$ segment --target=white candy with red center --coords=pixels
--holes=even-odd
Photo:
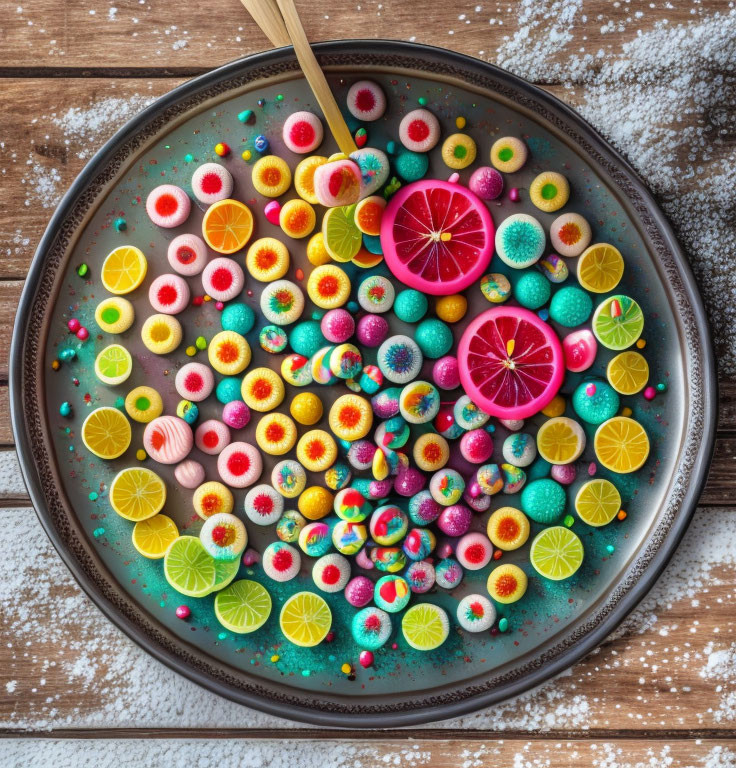
[[[456,549],[456,558],[463,567],[468,570],[479,570],[486,566],[491,559],[493,552],[492,544],[486,536],[478,532],[473,532],[466,534],[459,539]]]
[[[188,305],[190,297],[190,290],[188,285],[181,276],[171,274],[165,274],[154,279],[149,288],[149,302],[156,312],[172,315],[182,312]]]
[[[207,262],[207,250],[204,241],[196,235],[190,234],[182,234],[173,239],[169,245],[167,255],[171,267],[180,274],[186,276],[193,276],[200,273],[204,268]]]
[[[196,169],[192,177],[191,183],[193,192],[198,201],[206,205],[211,205],[216,202],[230,197],[233,189],[233,178],[229,171],[221,165],[214,163],[205,163]]]
[[[320,590],[330,593],[335,593],[343,590],[347,584],[350,578],[350,565],[347,559],[341,555],[336,553],[332,553],[320,557],[315,563],[312,570],[312,575],[314,583]]]
[[[399,127],[399,137],[402,144],[409,150],[422,153],[430,150],[438,143],[440,136],[440,126],[436,117],[426,109],[417,109],[408,113],[402,120]]]
[[[175,379],[175,387],[178,393],[182,398],[190,400],[194,402],[200,402],[204,400],[210,395],[214,388],[214,375],[211,368],[201,363],[191,362],[182,366],[177,373]]]
[[[285,582],[294,578],[299,572],[301,565],[301,556],[298,550],[285,542],[278,541],[270,544],[266,548],[263,553],[262,564],[263,569],[267,576],[277,582]]]
[[[170,184],[166,184],[155,188],[148,196],[146,202],[146,211],[152,222],[158,226],[165,228],[173,228],[181,225],[187,220],[191,207],[191,201],[187,194],[179,187]]]
[[[246,516],[255,524],[263,526],[275,523],[280,519],[284,509],[284,499],[271,485],[261,484],[251,489],[246,496],[244,506]]]
[[[375,121],[382,117],[386,108],[386,97],[380,86],[375,82],[367,80],[355,82],[350,88],[347,95],[347,107],[351,114],[356,118],[363,121]]]
[[[225,447],[218,457],[217,462],[218,473],[225,484],[235,488],[244,488],[253,484],[261,475],[263,466],[261,454],[253,445],[243,442],[234,442]]]
[[[222,422],[214,419],[209,419],[198,426],[195,432],[194,437],[196,447],[205,454],[212,455],[218,455],[231,441],[230,429]]]
[[[232,259],[224,257],[218,257],[209,262],[202,273],[202,284],[205,291],[208,295],[217,301],[227,301],[238,295],[243,288],[245,282],[243,269]]]
[[[283,140],[288,149],[299,154],[307,154],[317,149],[323,140],[323,126],[318,116],[311,112],[305,111],[300,111],[290,115],[286,120],[283,127]]]

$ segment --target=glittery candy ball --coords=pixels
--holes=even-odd
[[[463,570],[458,561],[452,558],[445,558],[435,565],[435,576],[436,584],[445,589],[453,589],[459,585],[463,578]]]
[[[412,562],[405,572],[404,576],[412,592],[419,594],[427,593],[435,584],[435,569],[433,565],[426,561]]]
[[[574,464],[567,464],[565,465],[552,465],[550,471],[550,475],[552,479],[564,485],[571,485],[575,480],[577,475],[577,471]]]
[[[424,357],[431,359],[437,359],[447,354],[453,346],[453,337],[452,332],[447,324],[441,320],[434,318],[428,318],[419,323],[414,333],[414,338]]]
[[[378,349],[377,364],[386,378],[393,383],[402,384],[408,383],[418,375],[422,367],[423,359],[421,350],[415,341],[407,336],[397,335],[385,340]]]
[[[400,410],[400,398],[402,390],[397,387],[390,387],[371,397],[371,405],[375,416],[381,419],[388,419],[399,414]]]
[[[389,332],[389,325],[387,319],[377,314],[367,314],[359,319],[356,328],[356,338],[361,345],[372,348],[377,347],[383,343]]]
[[[408,506],[408,514],[411,521],[414,525],[424,526],[428,525],[437,520],[444,507],[436,502],[429,490],[423,490],[414,495],[410,500]]]
[[[486,166],[475,169],[468,182],[468,188],[483,200],[493,200],[499,197],[503,190],[503,177],[496,169]]]
[[[347,458],[350,465],[357,471],[365,471],[371,468],[376,447],[373,443],[367,440],[358,440],[351,444],[347,454]]]
[[[526,483],[526,474],[523,469],[504,462],[501,466],[501,470],[504,481],[504,493],[511,494],[519,492]]]
[[[459,369],[457,358],[453,356],[449,355],[440,358],[433,364],[432,374],[433,380],[436,386],[444,390],[451,390],[460,386]]]
[[[435,386],[425,381],[414,381],[403,388],[399,399],[400,413],[406,421],[412,424],[422,424],[432,421],[439,412],[440,404],[439,392]]]
[[[346,310],[341,308],[330,310],[323,316],[320,324],[321,330],[325,338],[331,343],[340,344],[347,341],[351,337],[355,331],[355,322],[353,316]]]
[[[464,505],[460,504],[454,504],[445,508],[440,515],[437,521],[437,526],[441,532],[448,536],[453,537],[461,536],[467,532],[472,521],[472,513],[470,509]]]
[[[460,444],[460,451],[464,459],[475,464],[481,464],[486,461],[491,457],[493,450],[493,441],[490,434],[484,429],[479,428],[468,431],[461,437]]]
[[[364,279],[359,286],[357,296],[360,306],[367,312],[380,314],[389,311],[394,303],[395,297],[395,293],[393,285],[389,279],[380,275],[373,275]]]
[[[367,576],[359,575],[350,580],[346,586],[344,592],[346,601],[352,606],[358,608],[362,608],[372,601],[374,592],[374,584]]]
[[[306,519],[297,511],[293,510],[287,510],[279,520],[276,526],[276,533],[279,539],[288,543],[294,543],[298,541],[299,535],[302,529],[307,523]]]
[[[475,478],[482,494],[489,496],[499,493],[504,488],[504,479],[500,467],[494,463],[484,465],[477,470]]]
[[[566,495],[563,487],[557,482],[550,478],[542,478],[531,482],[525,487],[520,496],[520,505],[523,512],[534,521],[546,525],[554,524],[561,518],[566,506]]]
[[[394,482],[394,491],[399,495],[405,497],[410,497],[422,490],[426,482],[426,477],[424,473],[413,467],[407,467],[399,470]]]
[[[407,289],[397,294],[394,304],[394,312],[401,321],[409,323],[417,323],[425,316],[428,310],[428,301],[426,296],[422,293],[413,289]]]
[[[600,380],[581,382],[575,390],[572,397],[572,406],[578,416],[584,421],[590,424],[598,425],[618,414],[620,403],[620,399],[618,394],[608,382]]]
[[[228,426],[236,430],[244,428],[249,423],[251,415],[250,410],[246,404],[240,400],[232,400],[224,405],[222,413],[222,421]]]

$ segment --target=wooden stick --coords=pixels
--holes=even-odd
[[[329,128],[341,152],[348,155],[356,151],[357,147],[341,113],[324,75],[311,48],[300,20],[293,0],[276,0],[284,21],[298,60],[304,74],[326,119]]]
[[[291,41],[282,17],[275,3],[270,0],[240,0],[253,19],[275,48],[291,45]]]

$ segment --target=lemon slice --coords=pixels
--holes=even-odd
[[[132,542],[136,550],[145,557],[151,559],[162,559],[172,542],[178,538],[178,530],[176,524],[167,515],[157,514],[148,519],[141,520],[135,524],[132,534]]]
[[[89,413],[82,426],[82,440],[87,449],[95,455],[103,459],[109,460],[117,458],[123,454],[129,446],[131,441],[131,428],[127,418],[118,409],[111,407],[101,407]]]
[[[619,393],[625,395],[634,395],[644,388],[649,378],[649,367],[647,361],[640,353],[633,351],[625,351],[615,356],[608,364],[606,372],[609,383]]]
[[[212,589],[216,580],[215,560],[206,551],[199,538],[190,536],[180,536],[171,544],[164,557],[164,574],[170,586],[182,594],[192,597],[202,597],[208,594]]]
[[[587,290],[596,293],[606,293],[614,290],[621,280],[624,270],[624,260],[619,250],[612,245],[604,243],[590,245],[580,256],[577,266],[577,274],[580,285]]]
[[[355,205],[327,209],[323,218],[322,229],[325,249],[334,260],[340,262],[349,262],[359,253],[362,243],[362,234],[355,222]]]
[[[295,645],[302,647],[312,647],[318,645],[326,636],[330,629],[332,621],[332,616],[329,606],[322,597],[314,593],[305,591],[297,593],[287,600],[281,611],[280,618],[280,627],[284,636]]]
[[[239,580],[224,589],[216,595],[214,605],[215,615],[222,626],[234,633],[243,634],[252,632],[260,628],[266,621],[270,615],[272,608],[272,600],[266,589],[258,583],[250,580]]]
[[[163,508],[166,498],[166,487],[162,479],[150,469],[138,467],[123,469],[112,481],[109,492],[110,503],[117,514],[126,519],[137,522],[151,518]]]
[[[575,508],[581,520],[591,526],[598,527],[606,525],[612,521],[621,508],[621,495],[613,484],[605,479],[593,479],[583,484],[575,497]]]
[[[98,379],[105,384],[112,386],[116,386],[126,381],[129,377],[132,371],[133,362],[131,354],[124,346],[117,344],[113,344],[102,350],[98,355],[95,361],[95,373]]]
[[[110,293],[118,295],[126,294],[136,289],[143,281],[147,272],[147,261],[142,251],[135,246],[119,246],[106,257],[101,270],[101,278],[103,285]]]
[[[567,579],[577,571],[583,562],[584,552],[582,542],[574,532],[563,526],[555,526],[546,529],[539,533],[532,542],[530,553],[530,561],[537,572],[545,578],[556,581]]]
[[[607,299],[597,307],[593,316],[592,327],[594,333],[599,342],[609,349],[616,350],[623,350],[635,343],[642,333],[644,326],[644,316],[638,303],[632,298],[622,295],[615,295]]]
[[[594,449],[599,462],[607,469],[617,473],[631,473],[641,468],[648,458],[650,447],[649,439],[646,432],[639,422],[628,417],[618,416],[612,418],[600,425],[596,432],[594,439]]]
[[[539,429],[537,435],[537,445],[540,456],[551,464],[561,465],[573,462],[582,454],[586,444],[586,438],[582,426],[574,420],[568,417],[561,416],[549,419]]]
[[[402,631],[405,639],[412,648],[421,651],[431,651],[442,645],[449,635],[449,620],[445,611],[438,606],[428,603],[422,603],[409,608],[402,620]]]

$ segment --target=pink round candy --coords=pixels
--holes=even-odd
[[[461,536],[467,532],[470,526],[472,519],[472,513],[469,508],[461,504],[457,504],[445,508],[440,515],[437,521],[437,525],[441,532],[450,537],[457,537]]]
[[[356,328],[356,337],[359,343],[367,347],[379,347],[387,337],[389,332],[389,325],[387,320],[382,315],[376,314],[367,314],[359,319]]]
[[[182,234],[173,239],[168,247],[167,257],[172,269],[184,276],[193,276],[200,273],[204,268],[207,262],[207,252],[205,242],[195,234]]]
[[[198,426],[194,434],[195,444],[199,450],[208,455],[218,455],[229,444],[231,439],[230,432],[227,426],[223,423],[214,419],[209,419]]]
[[[191,615],[191,611],[189,607],[185,605],[181,605],[176,608],[175,613],[176,617],[182,620],[186,620]]]
[[[484,429],[479,428],[467,432],[463,434],[460,442],[460,450],[463,457],[468,461],[475,464],[481,464],[487,461],[491,457],[493,450],[493,442],[490,434]]]
[[[350,605],[357,608],[361,608],[370,603],[373,598],[374,590],[373,582],[365,576],[359,575],[350,580],[346,586],[344,592],[345,598]]]
[[[87,328],[83,326],[80,326],[76,333],[77,338],[83,341],[89,337],[89,332]]]
[[[460,386],[459,369],[457,358],[449,355],[435,361],[432,372],[433,382],[440,388],[446,390],[451,390]]]
[[[327,340],[333,343],[338,344],[345,342],[352,336],[355,331],[355,322],[353,317],[346,309],[335,309],[327,312],[323,317],[321,321],[321,329],[323,334]]]
[[[149,301],[154,310],[161,313],[172,315],[182,312],[188,305],[190,297],[190,288],[184,279],[178,275],[170,274],[164,274],[154,279],[149,288]]]
[[[474,532],[465,534],[458,542],[456,548],[456,558],[465,569],[470,570],[478,570],[486,566],[491,559],[493,552],[492,544],[486,536],[478,532]]]
[[[173,228],[179,226],[185,222],[189,215],[191,207],[191,202],[187,194],[179,187],[170,184],[166,184],[155,188],[148,196],[146,202],[146,212],[153,223],[164,228]]]
[[[235,488],[245,488],[256,482],[262,473],[262,459],[260,453],[253,445],[243,442],[234,442],[227,445],[219,455],[217,461],[218,472],[223,482],[228,485]]]
[[[177,464],[185,459],[192,449],[193,443],[193,437],[191,427],[182,419],[169,415],[163,415],[152,420],[145,428],[143,440],[143,446],[150,457],[161,464]]]
[[[520,192],[518,188],[511,188],[509,191],[509,199],[513,202],[519,202],[521,198],[520,196]]]
[[[576,479],[577,471],[574,464],[567,464],[563,465],[553,465],[550,472],[551,478],[564,485],[570,485]]]
[[[655,388],[651,386],[648,386],[644,389],[643,394],[644,398],[649,401],[653,400],[656,396],[657,392]]]
[[[314,190],[319,203],[327,207],[346,206],[358,202],[361,191],[361,174],[359,166],[352,160],[345,159],[328,162],[316,168],[314,175]]]
[[[353,84],[350,88],[347,95],[347,107],[351,114],[359,120],[371,122],[379,119],[384,114],[386,107],[386,97],[380,86],[375,82],[367,80],[362,80]]]
[[[473,497],[467,490],[463,495],[463,501],[475,512],[485,512],[490,508],[492,497],[481,493],[480,495]]]
[[[362,548],[355,557],[355,562],[357,566],[365,570],[370,570],[374,568],[374,564],[369,555],[366,548]]]
[[[227,301],[237,296],[243,288],[245,280],[243,270],[237,262],[230,258],[218,257],[209,262],[202,273],[202,284],[206,293],[216,300],[221,301]]]
[[[362,650],[359,655],[359,661],[360,665],[364,668],[368,668],[372,666],[374,662],[375,658],[373,652],[368,650]]]
[[[186,364],[180,368],[175,377],[175,387],[178,393],[182,398],[190,400],[194,402],[200,402],[204,400],[212,393],[215,384],[212,370],[207,366],[201,363],[192,362]]]
[[[250,567],[260,562],[260,556],[258,552],[252,548],[248,548],[243,555],[242,562],[246,567]]]
[[[468,188],[480,198],[484,200],[492,200],[498,198],[501,194],[503,190],[503,176],[495,169],[488,166],[484,166],[476,169],[471,176],[468,183]]]
[[[198,462],[192,459],[186,459],[177,465],[174,471],[175,478],[180,485],[187,489],[195,489],[205,481],[205,468]]]
[[[228,426],[236,430],[244,428],[250,422],[251,414],[249,407],[242,401],[234,400],[224,405],[222,413],[222,421]]]
[[[575,373],[584,371],[591,367],[595,360],[597,352],[597,342],[592,332],[587,329],[581,329],[568,334],[562,341],[563,350],[566,368],[570,371]]]
[[[72,318],[68,321],[67,326],[71,333],[76,333],[81,327],[80,321],[76,318]]]
[[[432,149],[440,139],[440,126],[436,117],[428,110],[419,108],[410,112],[402,119],[399,128],[399,137],[402,144],[408,149],[415,152],[426,152]]]
[[[413,496],[424,488],[426,481],[426,475],[414,467],[408,467],[402,470],[400,469],[394,481],[394,489],[396,493],[402,496],[407,497]]]
[[[280,222],[281,204],[276,200],[272,200],[264,206],[264,215],[269,222],[274,225],[279,226]]]
[[[229,198],[233,190],[233,177],[227,169],[217,163],[205,163],[196,169],[192,177],[192,189],[195,196],[201,203],[209,206],[221,200]]]
[[[305,111],[300,111],[291,114],[286,120],[283,127],[283,136],[284,144],[293,152],[300,154],[306,154],[312,152],[321,144],[323,137],[323,126],[318,116],[311,112]]]

